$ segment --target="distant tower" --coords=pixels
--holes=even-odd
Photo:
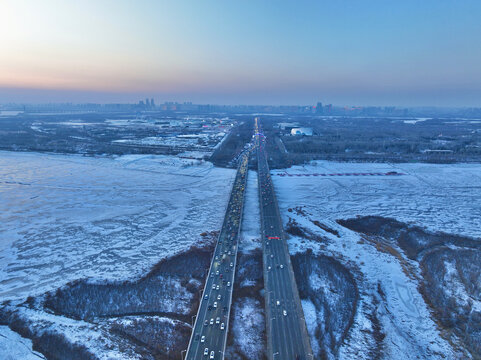
[[[149,100],[147,97],[145,100],[146,107],[149,108],[150,107]]]
[[[155,99],[151,98],[150,105],[153,109],[155,107],[154,100]]]
[[[323,107],[321,102],[318,102],[316,108],[316,114],[323,114]]]

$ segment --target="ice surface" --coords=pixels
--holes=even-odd
[[[360,173],[396,171],[407,174],[400,176],[349,176],[327,177],[289,177],[273,176],[274,183],[284,220],[287,220],[287,208],[304,205],[320,219],[332,220],[360,215],[376,215],[395,218],[404,222],[413,222],[421,226],[425,226],[434,231],[441,231],[475,237],[480,237],[479,222],[481,215],[481,164],[394,164],[372,163],[344,163],[317,161],[310,165],[293,167],[288,170],[290,174],[315,173]],[[284,173],[283,169],[271,173]]]
[[[131,155],[114,158],[100,158],[32,153],[0,152],[0,300],[21,299],[55,289],[72,280],[89,277],[94,281],[127,279],[143,274],[161,259],[188,248],[200,239],[199,233],[220,229],[235,170],[217,168],[206,162],[169,156]]]

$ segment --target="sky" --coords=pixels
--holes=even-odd
[[[0,0],[0,102],[135,102],[147,96],[156,98],[157,103],[167,101],[225,104],[313,104],[319,101],[341,105],[452,106],[481,106],[481,0],[392,0],[296,0],[240,0],[171,0],[81,0]]]

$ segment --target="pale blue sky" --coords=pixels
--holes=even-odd
[[[343,105],[436,105],[481,106],[481,1],[412,0],[394,1],[383,0],[279,1],[222,1],[218,0],[190,1],[106,1],[3,0],[0,5],[0,101],[68,101],[129,102],[145,96],[153,96],[159,101],[170,100],[208,103],[307,104],[318,100]]]

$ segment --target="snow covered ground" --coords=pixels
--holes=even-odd
[[[376,215],[395,218],[400,221],[415,223],[433,230],[475,237],[480,235],[479,220],[481,213],[481,164],[419,164],[345,163],[318,161],[310,165],[293,167],[288,170],[289,174],[304,173],[359,173],[396,171],[408,174],[400,176],[371,176],[305,177],[287,177],[273,176],[274,183],[281,211],[287,220],[287,207],[305,206],[321,220],[332,220],[360,215]],[[276,170],[272,174],[285,172],[283,170]]]
[[[259,200],[258,189],[257,172],[253,171],[249,171],[247,181],[244,203],[242,224],[241,229],[241,240],[240,249],[245,252],[247,252],[261,248],[260,237],[260,217]]]
[[[4,360],[16,360],[20,359],[25,360],[34,360],[45,359],[45,357],[41,354],[32,350],[32,341],[28,339],[23,338],[18,334],[8,328],[8,326],[0,326],[0,358]]]
[[[21,299],[55,289],[72,280],[89,277],[95,280],[132,278],[143,274],[161,259],[186,249],[200,239],[199,233],[220,229],[231,185],[235,175],[235,170],[215,168],[208,162],[165,156],[136,155],[113,158],[92,158],[76,156],[29,153],[0,152],[0,300]]]
[[[368,177],[344,176],[323,178],[317,177],[288,177],[272,176],[284,224],[291,218],[302,227],[329,239],[327,246],[315,241],[306,241],[294,236],[289,242],[291,252],[304,251],[309,248],[315,252],[333,256],[354,270],[361,298],[353,326],[347,339],[340,347],[338,355],[341,359],[361,358],[369,359],[379,352],[389,359],[444,358],[454,359],[460,356],[441,335],[418,289],[418,282],[407,275],[396,257],[391,254],[379,252],[374,246],[360,240],[360,235],[337,224],[334,220],[354,217],[358,215],[378,215],[424,226],[431,230],[479,237],[479,220],[481,212],[481,165],[473,164],[440,165],[420,164],[402,164],[340,163],[320,161],[307,166],[299,166],[289,169],[289,173],[327,172],[332,173],[382,172],[395,171],[407,174],[402,176]],[[340,237],[322,230],[315,224],[316,220],[339,232]],[[376,343],[373,328],[378,325],[385,336],[380,344]],[[306,315],[312,313],[311,304],[303,302]],[[311,337],[316,325],[306,319]],[[300,206],[303,211],[299,212],[287,210]]]

